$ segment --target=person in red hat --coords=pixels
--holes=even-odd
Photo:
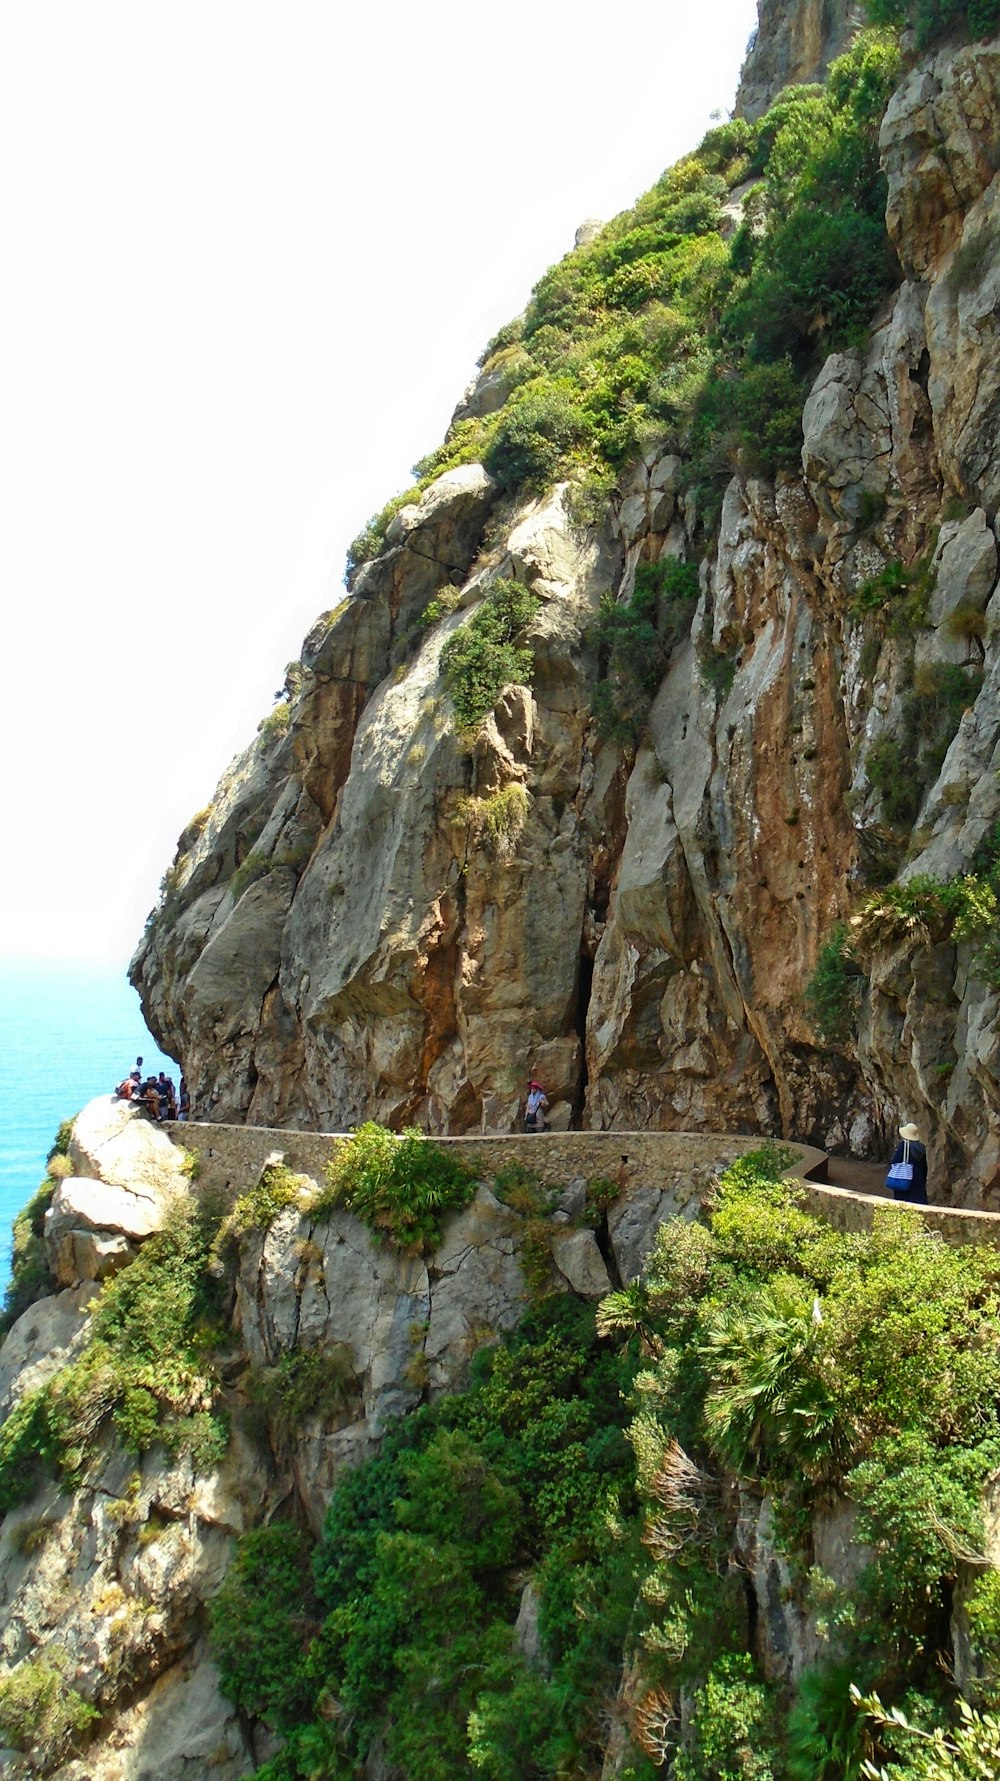
[[[545,1117],[549,1104],[541,1084],[533,1078],[528,1081],[528,1090],[525,1109],[524,1126],[525,1133],[538,1133],[548,1130]]]

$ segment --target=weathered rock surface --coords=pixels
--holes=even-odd
[[[1000,1188],[994,991],[973,971],[966,948],[917,962],[913,948],[873,961],[855,1045],[838,1051],[819,1042],[803,995],[821,944],[867,886],[899,874],[965,872],[1000,815],[996,518],[1000,495],[1000,260],[988,249],[997,225],[1000,45],[947,45],[908,73],[888,110],[882,135],[892,234],[905,276],[862,349],[831,356],[805,405],[802,475],[731,483],[688,643],[674,649],[636,758],[600,742],[589,711],[597,665],[585,639],[602,597],[628,598],[638,562],[692,551],[680,458],[656,444],[626,473],[601,530],[574,527],[560,492],[520,510],[485,551],[481,534],[494,494],[475,466],[451,473],[393,519],[384,551],[355,575],[349,600],[309,636],[286,739],[252,749],[222,781],[209,821],[184,854],[132,968],[153,1030],[184,1063],[199,1115],[336,1130],[366,1117],[438,1131],[513,1130],[528,1071],[585,1127],[762,1130],[880,1153],[904,1116],[928,1130],[934,1194],[973,1205]],[[456,737],[439,671],[440,649],[497,576],[514,576],[540,597],[531,631],[533,687],[509,687],[471,750]],[[880,749],[909,748],[900,716],[947,672],[968,675],[969,707],[910,824],[889,823],[868,763]],[[785,80],[810,78],[845,43],[857,20],[848,0],[797,7],[765,4],[741,99],[749,114]],[[868,640],[852,606],[859,589],[894,563],[928,562],[928,595],[917,631]],[[474,813],[480,802],[513,786],[526,794],[524,825],[500,855]],[[406,629],[447,578],[456,609],[406,641]],[[252,852],[263,874],[246,889],[232,873]],[[711,687],[701,671],[707,653],[729,668]]]
[[[864,21],[864,10],[857,0],[759,0],[759,24],[751,42],[742,72],[735,108],[736,114],[753,121],[763,114],[785,86],[821,81],[830,62],[848,47],[852,37]]]
[[[51,1272],[60,1286],[71,1287],[79,1281],[98,1281],[107,1278],[133,1258],[137,1244],[161,1228],[170,1202],[187,1188],[183,1153],[154,1125],[136,1109],[110,1096],[91,1101],[75,1121],[68,1155],[78,1174],[59,1180],[45,1219],[45,1241]]]

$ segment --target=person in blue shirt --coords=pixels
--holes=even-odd
[[[918,1128],[911,1122],[899,1127],[899,1136],[902,1142],[897,1145],[890,1160],[890,1168],[897,1163],[908,1162],[912,1167],[912,1178],[909,1183],[899,1186],[889,1182],[895,1200],[918,1204],[928,1204],[927,1185],[927,1156],[925,1146],[920,1140]]]

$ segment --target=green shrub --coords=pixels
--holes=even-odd
[[[290,724],[291,714],[290,704],[282,699],[260,722],[257,729],[263,744],[268,745],[276,742],[287,733]]]
[[[341,1416],[356,1385],[356,1365],[353,1351],[348,1344],[339,1343],[319,1350],[297,1348],[282,1355],[274,1365],[263,1365],[252,1370],[247,1378],[246,1389],[249,1400],[264,1412],[273,1449],[281,1458],[289,1459],[295,1438],[307,1420],[319,1417],[326,1427],[330,1421]]]
[[[988,36],[1000,25],[1000,0],[866,0],[866,12],[875,24],[910,25],[915,30],[918,49],[924,49],[936,39],[965,23],[972,37]]]
[[[494,707],[505,686],[512,682],[531,685],[532,651],[517,644],[541,604],[538,597],[513,580],[499,580],[493,584],[470,619],[448,638],[441,650],[440,665],[460,730],[473,731]]]
[[[304,1194],[311,1185],[308,1177],[296,1175],[281,1162],[265,1165],[257,1182],[248,1193],[239,1197],[220,1228],[215,1245],[217,1252],[229,1239],[238,1242],[254,1230],[266,1232],[283,1210],[303,1203]]]
[[[712,691],[718,701],[724,702],[728,697],[735,679],[737,665],[736,652],[733,648],[717,647],[706,641],[698,650],[698,671],[703,684]]]
[[[316,1217],[339,1205],[359,1216],[379,1240],[397,1249],[418,1253],[434,1249],[442,1242],[442,1220],[449,1211],[464,1208],[475,1194],[475,1184],[468,1170],[458,1159],[413,1130],[398,1137],[372,1121],[362,1125],[352,1137],[342,1142],[327,1168],[327,1185],[313,1205]]]
[[[841,1662],[803,1671],[788,1722],[788,1781],[860,1781],[865,1761],[872,1755],[872,1740],[850,1690],[858,1673],[853,1663]]]
[[[555,479],[562,457],[582,437],[584,426],[576,393],[566,380],[535,379],[515,391],[502,411],[500,421],[483,457],[484,466],[504,493],[514,489],[539,490]]]
[[[12,1230],[11,1272],[5,1295],[0,1331],[5,1334],[24,1310],[51,1290],[55,1284],[50,1270],[44,1238],[44,1223],[56,1186],[56,1180],[50,1176],[43,1181],[25,1206],[14,1218]],[[50,1167],[65,1159],[65,1153],[54,1149],[50,1154]]]
[[[141,1453],[159,1439],[188,1439],[191,1418],[211,1401],[216,1387],[206,1358],[217,1338],[218,1286],[207,1271],[213,1233],[196,1208],[183,1203],[172,1210],[161,1231],[148,1238],[132,1264],[104,1285],[91,1313],[88,1338],[80,1356],[40,1387],[22,1397],[0,1429],[0,1514],[29,1496],[42,1469],[51,1470],[71,1484],[80,1479],[109,1418],[126,1447]]]
[[[820,1038],[829,1044],[844,1044],[853,1035],[863,978],[851,948],[849,931],[844,923],[839,922],[819,951],[815,969],[805,989],[806,1004]]]
[[[43,1749],[63,1754],[74,1738],[85,1731],[98,1716],[97,1710],[66,1682],[68,1659],[59,1648],[48,1645],[44,1656],[24,1659],[0,1680],[0,1734],[8,1745],[36,1756]]]
[[[463,798],[456,807],[456,820],[466,824],[470,837],[475,844],[483,843],[498,863],[509,863],[515,856],[528,814],[528,796],[523,784],[512,782],[487,796]]]
[[[713,1381],[705,1401],[705,1429],[713,1450],[739,1476],[755,1471],[762,1460],[769,1475],[824,1479],[841,1472],[852,1445],[850,1431],[832,1386],[820,1323],[815,1319],[813,1297],[800,1286],[772,1280],[761,1288],[752,1301],[710,1313],[704,1327],[703,1353]]]
[[[587,642],[597,652],[599,677],[590,703],[601,735],[623,746],[634,746],[641,738],[653,698],[661,681],[673,649],[689,633],[698,597],[698,566],[672,557],[637,566],[633,594],[627,602],[617,604],[610,596],[602,602],[598,616],[587,633]]]
[[[888,823],[899,826],[909,826],[914,822],[920,806],[924,788],[915,772],[912,757],[908,756],[899,740],[890,735],[883,735],[870,748],[865,758],[865,768],[870,784],[880,793],[883,815]]]
[[[990,1713],[981,1713],[959,1698],[953,1723],[938,1723],[929,1728],[926,1724],[912,1722],[899,1707],[885,1708],[878,1694],[863,1696],[855,1690],[855,1700],[870,1722],[903,1758],[902,1762],[890,1761],[889,1767],[866,1764],[861,1772],[871,1781],[987,1781],[1000,1772],[1000,1718]]]
[[[752,1659],[743,1653],[719,1658],[696,1697],[691,1719],[689,1746],[680,1750],[671,1768],[676,1781],[776,1781],[781,1772],[774,1698],[769,1686],[756,1679]]]
[[[299,1718],[306,1717],[313,1697],[304,1657],[308,1641],[317,1628],[316,1606],[310,1585],[309,1544],[297,1528],[285,1523],[275,1523],[242,1536],[221,1587],[210,1604],[209,1616],[213,1655],[219,1667],[223,1691],[245,1714],[261,1719],[277,1730],[291,1729]]]

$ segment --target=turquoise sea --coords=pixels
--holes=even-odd
[[[160,1054],[143,1023],[138,997],[126,980],[125,969],[102,964],[0,962],[0,1275],[6,1284],[9,1262],[11,1221],[44,1177],[46,1156],[60,1121],[73,1115],[93,1097],[110,1092],[142,1054],[145,1071],[165,1069],[178,1081],[178,1065]]]

